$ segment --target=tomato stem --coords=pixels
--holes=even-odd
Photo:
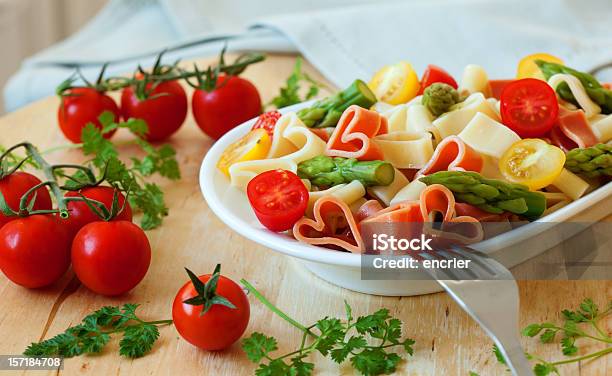
[[[314,337],[317,337],[311,330],[306,327],[289,316],[278,308],[269,301],[252,285],[247,281],[245,279],[241,279],[240,281],[250,293],[254,295],[259,301],[280,317],[301,331]]]

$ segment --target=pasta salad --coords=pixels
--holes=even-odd
[[[477,242],[485,237],[483,222],[532,221],[552,213],[609,181],[612,174],[612,89],[588,74],[565,66],[561,60],[548,54],[529,55],[519,63],[517,77],[510,80],[491,80],[481,66],[468,64],[459,83],[440,67],[429,65],[420,80],[409,63],[403,62],[383,68],[368,83],[358,80],[344,90],[298,111],[281,114],[275,111],[261,115],[249,133],[226,148],[216,165],[233,186],[245,191],[255,214],[264,227],[276,232],[287,232],[298,241],[354,253],[364,253],[366,249],[362,231],[366,224],[435,224],[429,228],[450,229],[460,224],[471,229],[457,234],[454,240],[466,244]]]

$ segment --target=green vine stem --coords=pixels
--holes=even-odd
[[[142,93],[145,89],[148,83],[157,85],[163,82],[179,80],[184,80],[188,83],[190,78],[195,78],[200,82],[209,82],[213,79],[216,83],[216,77],[208,77],[207,72],[213,71],[219,73],[224,73],[230,75],[238,75],[250,65],[265,60],[265,55],[258,53],[246,53],[238,56],[235,60],[233,64],[226,64],[224,58],[226,47],[221,52],[218,64],[203,71],[198,69],[196,65],[193,71],[191,71],[177,68],[178,61],[174,64],[170,66],[160,64],[161,58],[165,51],[159,54],[152,73],[147,73],[140,66],[135,74],[131,77],[111,77],[104,79],[103,77],[107,64],[104,65],[95,83],[90,82],[78,71],[59,85],[56,90],[58,96],[65,96],[76,95],[70,93],[70,90],[79,87],[88,87],[100,92],[116,91],[128,87],[136,87],[138,92],[146,97],[146,93]],[[78,75],[84,82],[86,86],[73,86]]]
[[[13,151],[20,148],[24,148],[26,152],[26,157],[16,166],[19,167],[27,159],[32,158],[43,172],[44,175],[47,180],[32,187],[24,193],[20,200],[18,212],[13,213],[20,216],[24,216],[38,214],[46,214],[59,213],[61,218],[66,219],[70,216],[67,207],[68,202],[77,201],[85,202],[102,220],[109,220],[122,211],[125,206],[126,200],[123,206],[119,208],[118,203],[118,195],[116,192],[113,198],[113,204],[110,211],[101,202],[81,196],[79,197],[65,197],[61,190],[79,190],[77,189],[67,189],[59,184],[55,170],[58,169],[73,168],[83,171],[90,181],[88,185],[94,186],[100,184],[103,179],[96,181],[95,174],[90,168],[79,165],[67,164],[51,165],[45,160],[35,146],[28,142],[22,142],[7,149],[0,157],[0,166],[5,157]],[[36,190],[48,186],[55,199],[58,209],[48,210],[41,210],[31,211],[36,198]],[[16,168],[10,171],[10,173],[15,172]]]

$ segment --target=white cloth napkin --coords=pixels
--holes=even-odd
[[[78,65],[87,76],[94,78],[102,63],[110,61],[109,74],[119,74],[132,70],[136,64],[150,65],[160,50],[168,48],[167,59],[215,55],[227,39],[231,50],[253,49],[262,51],[300,52],[331,81],[342,87],[356,78],[368,79],[380,66],[402,60],[410,61],[420,74],[429,62],[442,66],[458,78],[465,64],[474,63],[484,66],[491,77],[505,78],[514,76],[518,60],[525,55],[536,52],[548,52],[563,58],[567,64],[579,69],[587,69],[612,59],[611,0],[572,1],[568,0],[513,1],[457,0],[404,1],[349,0],[268,1],[236,0],[215,1],[211,0],[114,0],[81,31],[65,41],[42,52],[25,61],[20,71],[10,80],[5,89],[6,107],[11,110],[38,98],[52,94],[56,85],[72,73]]]

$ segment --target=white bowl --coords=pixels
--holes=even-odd
[[[214,144],[204,158],[200,171],[200,185],[203,195],[212,211],[228,226],[243,236],[278,252],[300,259],[305,267],[324,280],[351,290],[370,294],[392,296],[406,296],[431,293],[441,290],[437,283],[429,278],[426,273],[416,270],[406,270],[405,273],[415,273],[409,279],[395,280],[361,280],[361,255],[336,251],[299,242],[287,235],[271,232],[262,226],[253,213],[245,193],[230,184],[229,179],[216,168],[216,164],[221,154],[227,146],[248,132],[257,119],[252,119],[230,131]],[[472,247],[492,256],[510,268],[537,255],[578,233],[580,226],[576,226],[576,231],[554,231],[555,223],[570,221],[592,223],[612,213],[612,182],[561,209],[539,220],[482,242],[472,245]],[[295,111],[308,106],[313,102],[307,102],[282,109],[283,113]]]

